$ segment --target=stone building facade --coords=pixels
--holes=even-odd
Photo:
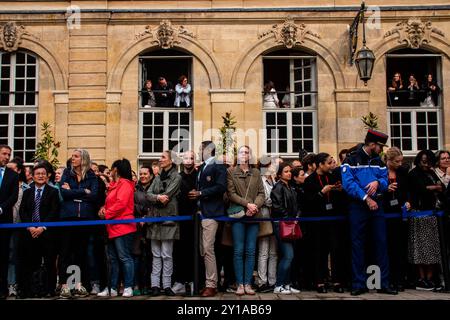
[[[109,165],[118,157],[127,157],[136,168],[139,162],[157,158],[161,151],[183,142],[185,147],[196,150],[203,139],[218,139],[212,130],[222,126],[222,116],[231,111],[246,138],[238,143],[249,143],[257,155],[276,151],[286,158],[296,157],[299,147],[310,151],[326,151],[336,156],[340,149],[352,146],[364,138],[361,116],[372,112],[378,116],[380,129],[392,135],[390,143],[401,147],[410,155],[423,148],[450,149],[450,110],[446,104],[450,83],[450,7],[447,1],[392,0],[388,6],[381,0],[368,1],[369,8],[366,27],[367,46],[374,52],[376,58],[372,78],[365,87],[354,65],[350,65],[349,27],[358,11],[361,2],[352,0],[294,1],[219,0],[175,1],[98,1],[4,1],[0,3],[1,98],[0,103],[0,142],[11,144],[18,155],[29,159],[39,138],[39,125],[45,121],[52,123],[56,139],[61,142],[60,159],[63,163],[75,147],[87,148],[95,161]],[[151,79],[154,87],[161,74],[175,84],[179,75],[186,73],[192,88],[192,108],[142,108],[141,93],[145,80]],[[386,94],[394,72],[402,71],[406,87],[409,73],[416,73],[420,85],[425,74],[431,73],[442,91],[434,105],[392,103],[393,96]],[[285,103],[286,108],[264,108],[264,83],[274,81],[280,106]],[[356,48],[361,47],[361,31]]]

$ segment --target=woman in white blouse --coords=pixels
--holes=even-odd
[[[277,94],[277,93],[274,87],[274,82],[270,81],[265,84],[264,89],[264,96],[263,101],[264,99],[263,107],[266,108],[278,108],[279,106],[279,100]]]
[[[182,75],[178,78],[178,83],[175,88],[176,94],[175,101],[174,103],[175,107],[180,107],[189,108],[191,104],[190,103],[190,99],[191,87],[186,76]]]

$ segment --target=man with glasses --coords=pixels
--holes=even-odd
[[[175,94],[174,88],[171,82],[168,82],[164,76],[160,76],[158,79],[158,82],[155,88],[156,107],[166,108],[169,107],[173,107],[174,97],[174,92]]]

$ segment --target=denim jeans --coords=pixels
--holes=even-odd
[[[293,242],[281,240],[279,234],[279,222],[274,222],[273,227],[274,233],[276,237],[281,258],[278,265],[277,277],[276,282],[276,286],[288,285],[290,282],[291,265],[294,257],[294,249]]]
[[[259,223],[252,223],[234,222],[232,225],[233,245],[234,249],[234,256],[233,260],[236,279],[237,284],[251,284],[255,261],[255,257],[257,237],[259,229]],[[244,258],[244,251],[245,253],[245,261]]]
[[[110,264],[110,287],[114,289],[118,289],[119,271],[119,260],[121,261],[124,278],[124,287],[126,288],[134,286],[134,263],[132,255],[132,249],[134,238],[134,233],[128,234],[111,239],[109,239],[108,244],[108,253]]]

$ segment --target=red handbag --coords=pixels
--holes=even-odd
[[[298,221],[280,221],[279,223],[280,235],[281,240],[294,240],[301,239],[302,237],[302,232],[299,224]]]

